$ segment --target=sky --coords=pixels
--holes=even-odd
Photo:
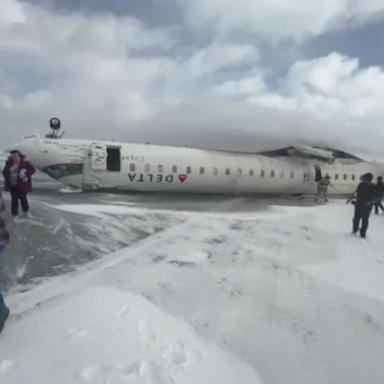
[[[67,137],[89,138],[253,151],[299,143],[339,147],[372,157],[384,156],[384,67],[384,0],[236,0],[13,0],[0,0],[0,98],[1,144],[7,145],[32,132],[46,133],[50,116],[60,116]]]

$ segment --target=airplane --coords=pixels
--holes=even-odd
[[[61,124],[59,118],[52,118],[50,122],[51,132],[43,137],[38,134],[25,135],[21,149],[38,169],[68,186],[76,187],[84,191],[91,190],[201,193],[271,195],[303,195],[316,193],[317,183],[325,175],[330,175],[332,187],[328,189],[330,195],[349,195],[354,192],[362,174],[372,172],[375,176],[384,175],[384,165],[372,162],[367,162],[349,153],[335,149],[303,145],[296,145],[275,150],[253,153],[222,150],[209,150],[193,148],[90,140],[66,139],[62,138],[63,133],[59,133]]]

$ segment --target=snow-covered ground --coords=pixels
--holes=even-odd
[[[85,205],[69,204],[53,207],[58,212],[72,212],[101,220],[113,217],[123,224],[129,215],[148,214],[166,215],[171,225],[113,254],[88,264],[65,276],[50,278],[26,292],[13,292],[7,297],[13,313],[5,332],[0,336],[0,384],[120,383],[199,384],[227,383],[304,384],[382,384],[384,375],[384,238],[384,217],[373,217],[366,241],[350,235],[352,208],[343,202],[335,201],[326,206],[310,207],[271,207],[260,212],[238,213],[234,212],[214,213],[146,210],[125,204]]]

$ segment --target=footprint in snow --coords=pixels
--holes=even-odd
[[[87,332],[83,329],[75,329],[77,330],[73,330],[69,331],[66,338],[68,339],[66,340],[71,340],[82,339],[87,336]]]
[[[5,374],[12,370],[15,366],[15,362],[12,360],[2,360],[4,361],[0,361],[0,375]]]
[[[125,306],[121,306],[117,312],[117,316],[121,317],[124,316],[129,313],[129,308]]]
[[[103,384],[112,383],[114,384],[133,383],[133,382],[138,383],[137,379],[140,375],[140,366],[134,364],[130,366],[108,365],[92,365],[84,368],[77,376],[77,381],[80,381],[82,383]]]

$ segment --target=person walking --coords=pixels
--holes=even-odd
[[[376,196],[376,200],[374,205],[375,209],[375,214],[377,215],[379,214],[379,210],[380,208],[382,212],[384,212],[384,208],[382,204],[382,202],[384,195],[384,187],[383,178],[384,177],[381,176],[377,177],[377,181],[375,185]]]
[[[0,189],[0,259],[5,249],[5,248],[9,240],[9,234],[6,227],[5,216],[5,207],[4,202],[2,196],[2,192]],[[5,323],[9,316],[10,312],[5,304],[3,295],[0,291],[0,333],[3,331]]]
[[[325,202],[328,202],[328,189],[330,185],[331,187],[330,176],[327,174],[326,176],[321,178],[317,183],[317,194],[315,200],[316,202],[322,200]]]
[[[362,180],[357,189],[355,193],[356,199],[354,206],[355,210],[353,221],[353,234],[356,234],[359,230],[361,238],[365,238],[369,223],[369,217],[371,213],[372,207],[375,202],[375,187],[372,183],[373,177],[372,173],[367,173],[362,176]],[[361,221],[361,227],[359,226]]]
[[[19,150],[14,150],[9,153],[11,154],[6,163],[3,173],[5,181],[5,189],[10,192],[12,200],[11,208],[13,217],[17,217],[19,212],[19,200],[23,211],[27,217],[29,210],[29,204],[27,194],[32,191],[32,176],[36,171],[34,167],[30,162],[26,161],[25,157]]]

